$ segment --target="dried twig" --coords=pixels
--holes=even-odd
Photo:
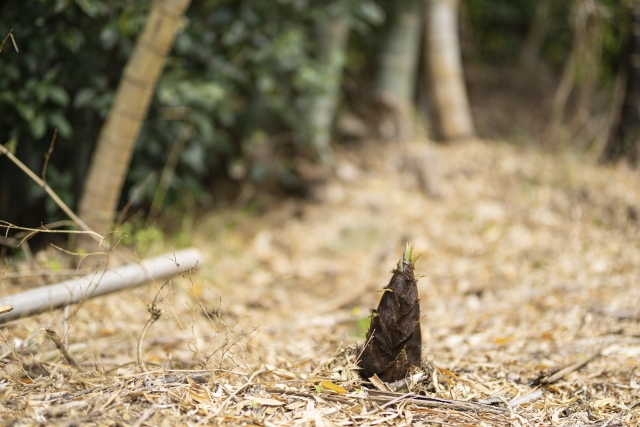
[[[182,381],[188,377],[190,379],[196,383],[206,383],[211,377],[211,372],[198,372],[200,373],[186,374],[177,374],[171,375],[164,377],[165,384],[176,383]]]
[[[520,405],[539,399],[543,396],[542,390],[536,390],[519,397],[515,398],[508,402],[508,407],[515,408]]]
[[[151,172],[147,177],[135,190],[123,208],[120,212],[114,226],[117,230],[124,220],[126,215],[130,208],[133,204],[138,198],[140,194],[148,184],[155,175],[155,172]]]
[[[384,408],[398,402],[406,400],[406,398],[414,395],[413,391],[408,393],[404,394],[381,405],[380,404],[380,408]]]
[[[149,419],[155,412],[157,410],[157,406],[154,404],[146,410],[145,411],[134,423],[131,427],[141,427],[143,423]]]
[[[171,147],[167,160],[160,177],[153,198],[148,217],[147,224],[151,221],[157,218],[164,203],[165,197],[176,168],[179,159],[185,145],[191,136],[193,129],[192,125],[186,122],[181,127]]]
[[[89,403],[85,401],[79,400],[81,401],[73,401],[57,406],[45,408],[41,411],[41,414],[48,417],[57,417],[68,413],[73,409],[82,409],[88,407]]]
[[[137,351],[137,355],[138,363],[141,367],[144,372],[148,372],[143,360],[142,355],[142,349],[145,337],[148,331],[153,324],[161,317],[162,311],[157,306],[158,303],[162,301],[161,295],[161,291],[168,282],[166,282],[158,291],[153,301],[147,306],[147,310],[151,315],[141,332],[138,342]]]
[[[57,137],[58,129],[56,128],[53,135],[49,148],[45,156],[45,159],[41,174],[42,180],[42,181],[46,183],[46,174],[48,166],[49,161],[54,148],[55,142]]]
[[[387,385],[391,391],[397,392],[408,389],[411,385],[415,385],[429,380],[429,376],[422,372],[415,374],[403,379],[395,381],[391,383],[387,383]]]
[[[489,405],[468,401],[462,401],[439,398],[435,398],[423,396],[413,396],[407,399],[402,399],[403,402],[407,402],[419,406],[450,409],[454,410],[465,411],[486,412],[494,414],[504,414],[508,411],[504,408],[493,407]],[[395,400],[399,397],[404,396],[400,393],[381,392],[376,390],[369,390],[369,399],[375,402],[379,402],[386,403],[390,401]]]
[[[86,274],[91,270],[85,269],[81,270],[73,269],[63,269],[61,270],[53,271],[47,270],[25,271],[21,271],[9,273],[4,273],[0,274],[3,279],[9,279],[29,277],[45,276],[49,277],[62,276],[76,276],[80,274]]]
[[[11,153],[7,148],[0,144],[0,152],[4,154],[17,166],[35,182],[45,190],[45,191],[63,211],[70,218],[87,234],[91,235],[96,241],[102,242],[103,236],[95,232],[66,205],[53,190],[49,187],[47,183],[34,174],[29,168]]]
[[[600,349],[598,351],[590,355],[585,357],[584,359],[574,363],[558,371],[554,374],[545,378],[540,379],[540,384],[551,384],[561,379],[566,375],[570,373],[579,369],[584,366],[596,357],[600,355]]]
[[[7,305],[0,306],[0,314],[1,314],[9,312],[13,310],[13,307],[9,304],[5,304]]]
[[[378,390],[386,392],[392,392],[393,390],[375,374],[373,376],[369,378],[369,380]]]
[[[19,54],[19,50],[18,48],[14,37],[12,33],[13,29],[11,29],[0,45],[0,52],[1,52],[5,44],[8,39],[11,39],[14,48]]]
[[[70,365],[82,373],[83,370],[75,358],[72,356],[64,342],[54,330],[50,328],[45,328],[45,330],[48,335],[57,348]]]
[[[252,384],[254,378],[263,373],[268,371],[267,369],[261,369],[254,372],[249,378],[246,383],[238,388],[228,396],[228,398],[222,403],[218,409],[218,413],[222,413],[226,408],[233,398],[239,393]]]
[[[295,396],[299,396],[314,399],[314,395],[316,397],[320,396],[323,399],[338,402],[347,405],[352,405],[356,402],[345,397],[342,397],[330,394],[326,394],[310,393],[305,392],[296,390],[285,390],[268,388],[264,390],[268,393]]]
[[[8,340],[0,328],[0,335],[5,343],[9,349],[9,351],[14,357],[18,363],[22,372],[29,378],[31,378],[25,369],[20,358],[19,357],[16,353],[14,347],[11,346]]]
[[[23,235],[19,241],[14,237],[10,239],[5,239],[7,245],[13,247],[20,247],[24,241],[26,241],[34,235],[38,233],[65,234],[84,234],[88,232],[80,230],[64,230],[50,229],[45,225],[41,225],[41,228],[32,228],[17,226],[6,221],[0,219],[0,228],[6,228],[5,235],[8,235],[9,230],[20,230],[28,233],[18,233],[15,235]]]
[[[27,241],[23,241],[20,245],[27,261],[33,270],[37,270],[39,266],[35,260],[29,244]],[[44,281],[41,276],[36,276],[37,285],[41,287],[47,285]]]

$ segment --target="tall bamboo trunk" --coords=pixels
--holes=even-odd
[[[628,44],[625,57],[627,73],[625,90],[623,103],[604,150],[601,160],[607,162],[615,162],[624,157],[628,158],[630,163],[637,166],[640,155],[640,64],[640,56],[640,0],[633,0],[632,23],[628,38]]]
[[[324,68],[327,81],[323,91],[312,100],[308,118],[309,124],[311,143],[321,162],[326,165],[330,165],[333,161],[332,151],[330,146],[331,132],[339,97],[343,68],[346,61],[346,50],[350,26],[349,18],[338,10],[328,12],[327,16],[316,24],[315,33],[318,45],[317,58]]]
[[[438,137],[447,140],[452,140],[470,137],[474,135],[474,127],[469,105],[462,69],[460,43],[458,35],[458,0],[426,0],[426,31],[425,56],[427,60],[427,69],[431,82],[435,111],[435,124]]]
[[[414,99],[417,68],[419,55],[419,46],[422,27],[422,0],[406,0],[396,2],[382,45],[376,84],[377,91],[382,100],[392,108],[398,117],[398,128],[395,136],[402,140],[410,138],[412,133],[411,118],[412,103]]]
[[[520,65],[524,68],[529,68],[534,67],[538,64],[540,51],[546,35],[547,33],[547,26],[549,21],[548,17],[551,4],[551,0],[539,0],[538,5],[537,3],[535,14],[522,48],[520,59]]]
[[[107,233],[113,220],[134,147],[167,56],[174,42],[176,34],[190,0],[155,0],[143,30],[138,38],[133,52],[125,68],[116,92],[112,107],[100,133],[85,183],[79,207],[79,214],[93,230],[103,235]]]

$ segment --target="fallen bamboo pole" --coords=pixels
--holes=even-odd
[[[202,260],[202,256],[197,249],[191,248],[175,252],[175,259],[173,253],[111,269],[104,272],[99,272],[59,283],[0,298],[0,306],[10,305],[14,310],[0,315],[0,324],[59,308],[82,301],[140,285],[158,279],[174,276],[193,267]]]

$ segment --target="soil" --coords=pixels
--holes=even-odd
[[[418,172],[399,159],[411,148],[373,143],[354,145],[338,150],[335,176],[315,186],[309,199],[285,199],[258,214],[247,208],[212,211],[186,226],[181,234],[151,241],[141,258],[168,252],[179,242],[199,248],[205,256],[196,271],[176,278],[162,289],[161,318],[151,326],[142,345],[147,374],[138,363],[136,354],[140,333],[150,316],[146,308],[163,284],[153,284],[89,301],[63,312],[54,311],[3,326],[0,366],[0,424],[5,425],[311,425],[637,425],[640,420],[640,274],[639,173],[625,166],[603,167],[570,153],[544,154],[534,149],[483,141],[471,141],[444,146],[418,143],[430,151],[426,167],[438,172],[436,192],[425,192]],[[423,359],[437,368],[426,377],[415,376],[409,391],[393,393],[357,375],[355,344],[363,343],[370,308],[375,308],[408,241],[422,254],[416,264],[422,319]],[[0,276],[0,293],[9,295],[39,284],[16,273],[32,267],[4,260]],[[61,357],[43,330],[48,325],[63,336],[66,324],[69,349],[85,371],[79,372]],[[49,284],[63,279],[62,256],[51,248],[35,259],[50,274],[41,279]]]

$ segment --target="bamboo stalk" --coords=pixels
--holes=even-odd
[[[91,228],[102,234],[106,234],[113,219],[122,188],[129,166],[135,143],[140,131],[168,53],[172,46],[190,0],[156,0],[153,4],[144,28],[137,40],[134,50],[125,68],[115,95],[114,101],[106,121],[101,130],[92,159],[79,207],[79,216],[83,218]]]
[[[0,298],[0,306],[10,305],[14,310],[0,315],[0,324],[59,308],[82,301],[140,285],[154,280],[168,277],[178,274],[195,266],[203,257],[197,249],[190,248],[173,253],[145,260],[139,263],[126,265],[112,269],[102,273],[91,274],[78,278]]]
[[[408,1],[394,3],[389,26],[382,41],[376,80],[376,89],[383,102],[394,110],[392,114],[397,114],[397,128],[393,137],[402,140],[408,140],[412,135],[411,111],[415,93],[416,73],[417,75],[421,33],[423,28],[423,22],[421,14],[423,4],[421,0],[410,0]],[[388,120],[392,117],[384,117]]]
[[[461,58],[460,43],[458,35],[458,0],[426,0],[427,18],[426,41],[425,45],[428,64],[427,68],[430,75],[434,104],[436,108],[436,124],[441,138],[445,140],[452,140],[472,137],[474,133],[474,128],[464,80]]]
[[[327,80],[322,93],[315,95],[309,110],[309,120],[311,143],[323,165],[333,165],[333,154],[331,148],[331,130],[340,93],[340,85],[344,65],[346,61],[346,50],[350,27],[350,20],[337,10],[331,10],[325,18],[316,23],[315,31],[318,42],[318,60],[322,64]]]

